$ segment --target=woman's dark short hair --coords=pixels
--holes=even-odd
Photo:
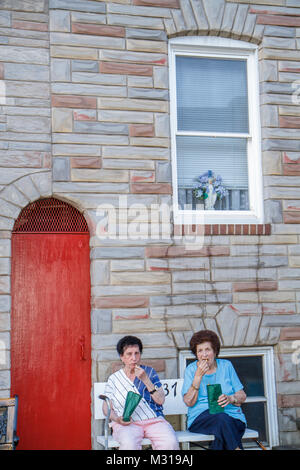
[[[220,349],[220,341],[218,335],[214,332],[210,330],[201,330],[201,331],[194,333],[190,341],[190,349],[196,357],[196,354],[197,346],[202,343],[206,342],[210,342],[213,349],[216,357],[218,356]]]
[[[135,346],[136,344],[139,348],[140,353],[142,353],[143,347],[142,343],[140,339],[134,336],[126,336],[122,338],[121,338],[117,344],[117,351],[120,356],[122,356],[123,355],[126,348],[126,347],[131,346]]]

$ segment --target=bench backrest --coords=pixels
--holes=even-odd
[[[187,407],[184,403],[182,398],[181,391],[183,384],[183,379],[166,379],[161,381],[165,395],[165,402],[163,406],[163,410],[165,415],[181,415],[187,413]],[[99,399],[99,395],[104,393],[106,382],[94,382],[94,411],[95,419],[105,419],[105,416],[102,410],[103,400]]]

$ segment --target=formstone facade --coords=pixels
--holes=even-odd
[[[220,335],[223,347],[270,345],[274,347],[280,443],[300,445],[300,433],[296,421],[300,416],[300,370],[299,366],[300,314],[300,91],[300,0],[1,0],[0,5],[0,343],[5,360],[0,363],[0,395],[7,396],[10,391],[10,289],[11,233],[16,219],[23,208],[39,198],[52,196],[70,203],[82,212],[89,224],[91,269],[92,381],[104,381],[119,364],[115,344],[123,334],[135,334],[141,338],[145,347],[143,358],[165,378],[177,377],[179,352],[187,349],[191,334],[203,328],[213,329]],[[203,246],[189,251],[182,240],[183,227],[172,225],[169,236],[149,236],[150,224],[148,209],[172,204],[169,88],[168,67],[168,40],[175,36],[216,36],[252,42],[258,45],[261,117],[262,165],[264,188],[264,223],[256,225],[205,225]],[[116,208],[118,234],[125,229],[125,237],[101,238],[99,205],[102,209],[109,205]],[[122,211],[122,200],[130,206],[141,205],[139,237],[130,237],[126,229],[137,214]],[[93,438],[100,426],[93,421]]]

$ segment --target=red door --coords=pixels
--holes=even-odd
[[[19,395],[18,434],[20,438],[19,449],[91,449],[91,389],[90,300],[89,247],[89,233],[33,233],[15,232],[12,237],[12,338],[11,349],[12,393]]]

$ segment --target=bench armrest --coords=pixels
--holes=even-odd
[[[105,439],[105,449],[108,449],[108,434],[109,420],[111,412],[111,408],[109,400],[107,396],[101,394],[99,397],[100,399],[106,402],[108,408],[108,412],[105,418],[105,427],[104,431]]]

